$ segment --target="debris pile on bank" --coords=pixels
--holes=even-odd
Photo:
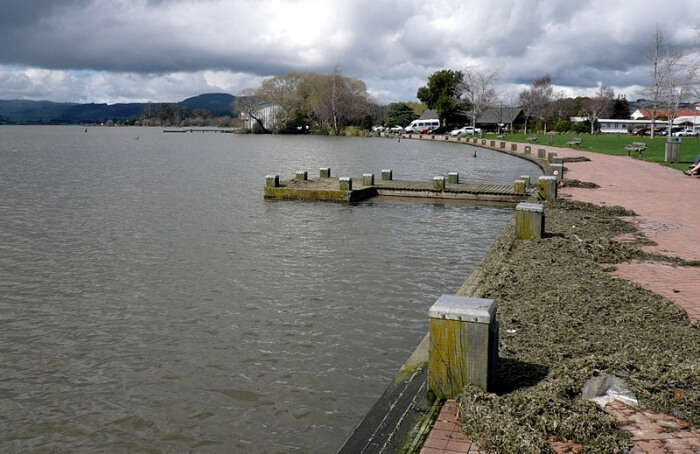
[[[512,225],[496,243],[482,264],[482,276],[477,296],[497,299],[500,328],[500,358],[496,393],[485,393],[476,388],[467,388],[460,400],[463,430],[484,449],[502,453],[551,452],[547,439],[570,440],[583,444],[586,452],[625,453],[631,445],[629,434],[618,429],[616,421],[593,403],[581,399],[581,389],[590,378],[607,374],[621,377],[642,406],[681,418],[696,426],[700,420],[700,382],[698,370],[700,354],[700,331],[697,324],[691,325],[684,311],[667,300],[632,283],[609,275],[601,265],[618,263],[638,258],[665,258],[644,253],[638,247],[646,242],[641,236],[637,242],[619,243],[613,238],[636,233],[633,225],[617,218],[634,214],[619,207],[605,207],[577,202],[559,201],[546,205],[546,237],[540,240],[514,241]]]

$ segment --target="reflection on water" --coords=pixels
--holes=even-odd
[[[459,204],[426,204],[384,200],[352,205],[262,200],[263,175],[276,172],[285,177],[302,168],[315,175],[318,167],[330,166],[335,174],[354,175],[391,167],[396,178],[424,179],[456,169],[464,180],[509,182],[524,173],[537,174],[533,164],[483,149],[476,160],[465,145],[372,139],[237,136],[218,134],[162,134],[159,129],[93,128],[86,135],[80,127],[0,127],[0,378],[0,451],[132,452],[145,451],[245,452],[253,449],[259,452],[331,452],[338,448],[381,392],[427,329],[426,310],[439,294],[455,292],[513,213],[510,209]]]

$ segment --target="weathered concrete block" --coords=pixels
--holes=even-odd
[[[435,190],[444,191],[445,187],[445,184],[446,180],[444,176],[435,176],[433,179],[433,187]]]
[[[307,171],[296,171],[295,178],[297,180],[304,181],[308,180],[308,175]]]
[[[319,169],[319,174],[320,178],[330,178],[331,176],[331,169],[327,167],[324,167]]]
[[[457,172],[449,172],[447,176],[447,183],[452,184],[458,184],[459,182],[459,173]]]
[[[266,175],[265,179],[265,183],[266,187],[279,187],[279,175]]]
[[[544,149],[538,149],[537,151],[537,155],[538,159],[546,159],[546,150]]]
[[[392,169],[382,169],[381,172],[381,179],[384,180],[392,180],[393,176],[392,173],[393,175]]]
[[[518,148],[518,145],[515,143],[511,143],[511,151],[513,152],[517,152]]]
[[[348,177],[343,177],[339,178],[339,189],[342,191],[351,191],[352,189],[352,178]]]
[[[557,196],[557,182],[556,177],[552,176],[540,176],[538,180],[538,198],[541,200],[556,200]]]
[[[530,154],[531,152],[531,146],[529,145],[525,145],[524,148],[524,153],[526,154]]]
[[[429,310],[430,326],[430,336],[428,388],[437,398],[454,398],[462,392],[465,385],[470,384],[477,386],[486,391],[492,386],[495,378],[496,365],[498,358],[498,324],[496,320],[497,303],[491,299],[474,298],[448,295],[442,295]]]
[[[529,175],[522,175],[518,178],[526,182],[526,186],[529,187],[531,186],[531,182],[530,177]]]
[[[374,184],[374,174],[372,173],[364,173],[362,176],[362,184],[365,186],[373,186]]]
[[[550,163],[552,163],[557,154],[556,152],[550,152],[548,153],[547,154],[547,161]]]
[[[544,221],[543,204],[529,203],[524,202],[516,205],[516,238],[523,240],[542,238],[544,234]]]
[[[524,180],[520,179],[514,181],[513,185],[513,189],[515,194],[525,194],[526,190],[526,184]]]
[[[503,141],[501,141],[499,145],[501,149],[505,149],[506,145],[507,144]]]
[[[564,165],[562,164],[550,164],[550,168],[552,173],[552,175],[556,177],[557,181],[562,181],[564,174]]]

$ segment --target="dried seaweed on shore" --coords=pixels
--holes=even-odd
[[[596,189],[601,187],[595,183],[591,182],[586,182],[576,179],[564,179],[561,183],[561,187],[574,187],[579,188]]]
[[[689,322],[685,312],[667,300],[628,281],[612,277],[599,265],[618,263],[643,256],[637,244],[619,243],[612,238],[635,232],[634,225],[617,218],[634,214],[620,207],[610,208],[576,202],[559,201],[546,206],[546,237],[540,240],[513,241],[511,225],[483,263],[485,277],[479,285],[479,296],[494,298],[499,302],[500,343],[499,386],[495,394],[484,393],[475,388],[467,388],[461,399],[464,431],[485,449],[501,453],[551,452],[544,440],[552,436],[560,440],[572,440],[584,445],[585,452],[624,452],[630,447],[629,434],[616,429],[616,422],[592,403],[580,399],[582,385],[591,377],[606,373],[623,378],[643,406],[684,419],[697,426],[700,421],[700,382],[698,371],[700,352],[700,330]]]

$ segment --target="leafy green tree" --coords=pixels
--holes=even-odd
[[[459,113],[462,102],[458,98],[464,79],[463,72],[446,69],[435,72],[428,78],[427,85],[418,89],[417,94],[417,98],[427,105],[429,109],[433,109],[437,111],[441,121],[446,121]]]
[[[415,112],[412,106],[404,102],[399,102],[395,103],[391,103],[387,108],[387,111],[385,115],[385,126],[392,127],[397,125],[401,126],[405,126],[419,117]]]
[[[612,107],[612,111],[611,118],[616,119],[629,119],[631,114],[628,102],[627,102],[626,98],[622,97],[617,97],[613,103]]]

